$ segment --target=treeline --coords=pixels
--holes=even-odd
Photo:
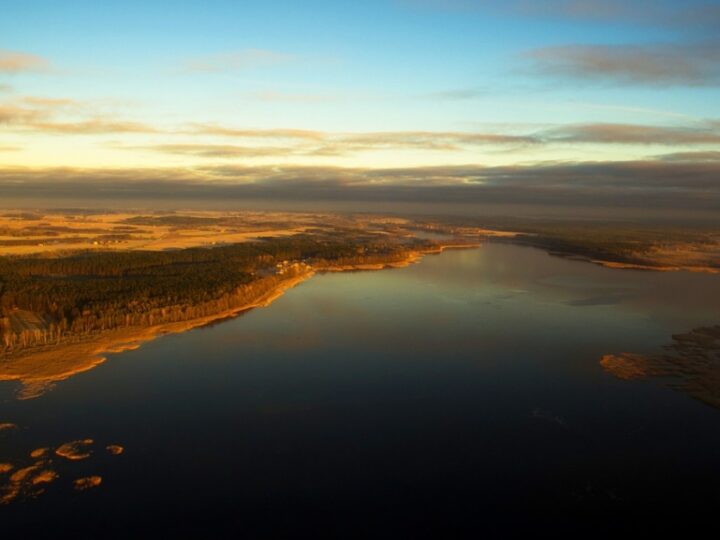
[[[641,255],[651,249],[652,245],[638,241],[619,239],[621,240],[611,240],[592,238],[559,237],[540,235],[523,235],[509,240],[505,240],[543,249],[555,254],[570,255],[622,263],[639,264],[649,263]]]
[[[510,242],[537,247],[558,254],[571,255],[629,264],[659,265],[653,254],[659,249],[665,250],[674,249],[681,250],[691,248],[709,253],[702,265],[720,268],[720,262],[712,254],[716,250],[720,236],[720,230],[716,223],[700,223],[696,222],[665,224],[642,221],[635,222],[552,219],[505,217],[484,217],[480,218],[446,217],[440,223],[428,220],[415,222],[417,227],[432,232],[451,234],[460,229],[478,228],[500,231],[513,231],[519,233],[517,237],[494,239],[501,242]]]
[[[253,301],[277,286],[279,281],[291,276],[292,272],[276,275],[275,266],[282,261],[301,261],[318,268],[331,265],[368,264],[397,261],[405,257],[410,246],[394,242],[352,238],[330,239],[296,236],[296,237],[210,248],[198,248],[159,252],[90,252],[62,258],[26,257],[20,258],[0,257],[0,352],[7,353],[31,347],[84,339],[91,335],[119,328],[148,326],[189,320],[236,308]]]
[[[54,345],[82,340],[105,331],[134,327],[142,327],[179,322],[205,317],[244,306],[254,301],[275,288],[281,280],[280,276],[266,276],[237,287],[232,292],[223,294],[217,298],[192,305],[188,304],[177,304],[160,307],[145,307],[145,309],[105,309],[101,311],[85,310],[79,313],[73,313],[70,318],[64,317],[56,318],[45,313],[41,318],[44,324],[39,327],[16,330],[11,329],[11,316],[0,318],[1,350],[5,353],[37,346]],[[290,274],[285,274],[282,279],[287,278]]]

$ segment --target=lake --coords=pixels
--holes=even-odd
[[[700,519],[720,504],[720,412],[656,380],[623,381],[604,371],[599,362],[604,354],[624,352],[653,353],[671,341],[671,334],[720,323],[720,275],[615,270],[552,256],[532,248],[490,242],[478,249],[447,251],[404,269],[319,275],[287,292],[271,305],[207,327],[157,339],[135,350],[109,356],[107,363],[65,381],[38,399],[16,400],[16,383],[0,383],[0,422],[16,423],[19,428],[0,431],[0,462],[30,465],[29,451],[78,439],[93,438],[93,455],[79,462],[53,458],[58,477],[39,497],[0,506],[3,533],[35,537],[72,531],[76,537],[267,537],[280,534],[296,536],[308,531],[339,536],[453,537],[545,531],[592,536],[632,529],[645,532]],[[101,475],[102,485],[86,491],[73,491],[73,478]],[[126,450],[113,456],[103,448],[115,443]]]

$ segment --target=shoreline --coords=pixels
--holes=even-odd
[[[520,242],[513,242],[512,240],[500,239],[496,242],[531,247],[542,250],[551,256],[574,261],[589,263],[606,268],[622,270],[630,270],[656,272],[684,272],[715,274],[720,274],[720,268],[700,265],[695,266],[658,264],[657,265],[625,262],[602,259],[595,258],[591,256],[576,254],[570,252],[560,251],[556,251],[541,245],[528,244]]]
[[[22,384],[17,394],[17,398],[22,400],[38,397],[53,387],[56,383],[67,379],[77,374],[93,369],[107,360],[106,355],[137,349],[146,343],[164,335],[180,333],[207,325],[218,320],[233,318],[243,312],[260,307],[266,307],[290,289],[315,275],[313,270],[283,281],[275,288],[261,295],[258,299],[233,309],[222,311],[215,314],[179,322],[143,327],[132,327],[110,331],[87,340],[23,352],[5,359],[0,359],[0,382],[16,381]]]
[[[482,244],[456,244],[443,246],[431,250],[411,251],[404,260],[382,263],[333,266],[315,268],[282,281],[274,288],[253,301],[238,307],[195,319],[146,327],[132,327],[113,330],[80,342],[68,343],[26,351],[0,359],[0,382],[18,381],[21,385],[17,393],[17,399],[22,400],[36,398],[53,388],[55,384],[78,374],[91,370],[105,362],[108,354],[114,354],[137,349],[146,343],[164,335],[181,333],[225,319],[231,319],[246,311],[268,306],[290,289],[318,274],[351,271],[367,271],[407,267],[420,261],[425,255],[438,254],[448,249],[464,249],[477,248]]]
[[[700,264],[693,265],[683,264],[674,264],[670,262],[663,263],[658,261],[656,264],[648,263],[640,263],[626,262],[619,260],[612,260],[597,258],[591,255],[587,255],[555,249],[540,242],[535,243],[531,242],[522,241],[522,237],[509,237],[505,238],[488,238],[488,241],[504,244],[517,245],[539,249],[551,256],[569,260],[589,263],[607,268],[623,270],[649,271],[656,272],[684,272],[715,274],[720,274],[720,267],[711,266]]]
[[[559,257],[570,260],[589,263],[611,269],[644,271],[653,272],[684,272],[715,274],[720,273],[720,268],[704,266],[681,266],[657,265],[657,266],[646,264],[630,263],[600,259],[596,259],[586,256],[547,251],[550,255]]]
[[[706,266],[655,266],[631,263],[626,263],[609,261],[592,259],[588,259],[588,262],[608,268],[626,270],[654,271],[659,272],[679,272],[683,271],[697,273],[701,273],[716,274],[720,273],[720,269]]]

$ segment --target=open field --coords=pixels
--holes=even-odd
[[[464,241],[488,240],[514,242],[540,247],[555,255],[574,257],[610,267],[666,271],[686,270],[715,273],[720,271],[720,231],[715,227],[650,226],[645,224],[514,219],[407,218],[360,214],[201,211],[189,210],[167,212],[53,211],[9,211],[0,211],[0,255],[17,256],[64,256],[79,252],[124,251],[159,251],[218,246],[305,234],[313,236],[355,234],[398,239],[413,237],[436,239],[460,238]]]
[[[246,212],[203,211],[145,212],[18,211],[0,211],[0,255],[17,256],[37,255],[50,256],[63,256],[82,251],[157,251],[219,246],[301,234],[318,235],[355,233],[378,237],[399,238],[437,234],[444,237],[475,238],[514,238],[518,232],[477,227],[447,227],[441,222],[416,222],[409,218],[360,214],[348,215],[324,213]]]
[[[5,212],[0,219],[0,255],[55,254],[83,250],[162,250],[219,245],[249,241],[266,236],[285,236],[300,233],[311,227],[317,226],[318,215],[306,215],[266,214],[245,213],[206,212],[193,211],[180,213],[146,214],[142,213],[79,213]]]

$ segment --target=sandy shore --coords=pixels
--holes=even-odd
[[[595,259],[590,257],[549,250],[545,250],[551,255],[571,260],[595,264],[604,267],[613,269],[661,272],[677,272],[682,271],[698,273],[705,273],[716,274],[720,273],[720,268],[718,268],[702,265],[680,265],[658,264],[653,265],[645,264],[628,263],[599,259]]]
[[[591,259],[587,259],[588,261],[608,268],[619,269],[625,269],[649,271],[670,272],[684,271],[700,273],[707,273],[716,274],[720,273],[720,269],[706,266],[656,266],[637,264],[625,263],[608,261]]]
[[[672,343],[655,352],[642,354],[625,352],[605,355],[600,359],[600,364],[606,371],[623,380],[629,380],[651,378],[715,408],[720,408],[720,326],[693,329],[683,334],[672,335]]]
[[[18,399],[28,399],[37,397],[49,389],[56,383],[72,376],[92,369],[103,363],[106,359],[105,355],[139,348],[143,343],[164,335],[182,332],[205,325],[217,320],[232,317],[244,311],[269,305],[287,290],[310,278],[315,273],[311,271],[284,280],[277,287],[250,303],[209,316],[185,321],[141,328],[133,327],[110,331],[85,341],[33,350],[0,360],[0,381],[19,381],[22,385],[18,393]]]
[[[421,253],[416,252],[407,258],[401,261],[384,263],[364,264],[342,265],[325,266],[317,269],[320,272],[333,272],[356,271],[366,271],[379,270],[393,268],[401,268],[406,267],[420,260],[422,257]]]
[[[467,249],[478,248],[482,244],[476,243],[471,244],[451,244],[438,246],[437,248],[413,252],[403,260],[394,262],[370,264],[340,265],[318,268],[318,272],[332,272],[353,271],[376,270],[395,268],[402,268],[418,262],[426,255],[439,254],[448,249]]]
[[[421,260],[424,255],[440,253],[446,249],[453,249],[479,247],[479,243],[470,245],[445,245],[432,250],[412,252],[404,260],[387,263],[334,266],[318,268],[284,280],[275,288],[248,304],[209,316],[185,321],[142,328],[135,327],[113,330],[87,340],[74,343],[68,343],[19,353],[0,360],[0,381],[17,381],[22,383],[17,395],[18,399],[30,399],[40,396],[59,382],[75,375],[92,369],[105,362],[107,354],[137,349],[144,343],[163,335],[183,332],[195,328],[223,319],[230,318],[240,313],[254,308],[267,306],[280,297],[289,289],[310,278],[318,272],[364,271],[406,267]]]

